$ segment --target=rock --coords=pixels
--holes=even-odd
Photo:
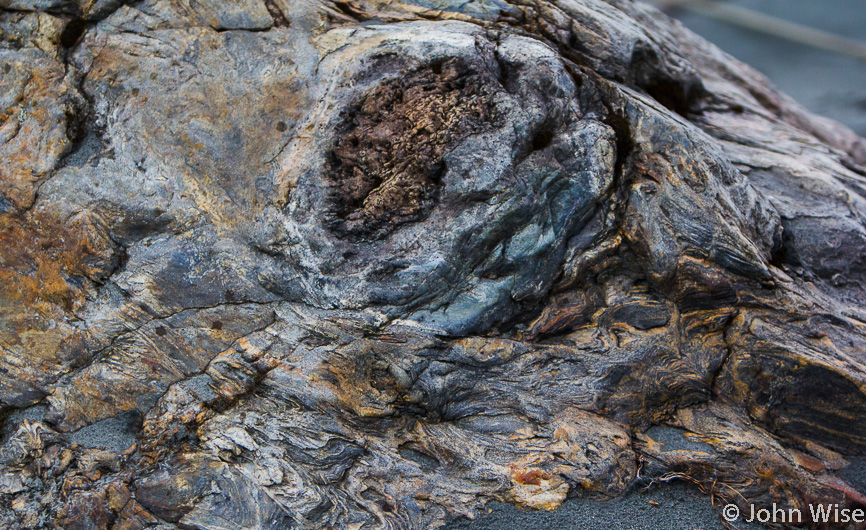
[[[556,509],[569,495],[608,500],[645,481],[681,478],[720,502],[801,509],[819,502],[864,509],[866,494],[842,480],[846,458],[866,455],[866,142],[841,126],[809,114],[763,79],[648,6],[626,0],[341,2],[321,0],[80,2],[16,0],[0,9],[0,417],[0,524],[10,528],[103,528],[132,529],[435,528],[456,517],[475,517],[492,500],[532,509]]]

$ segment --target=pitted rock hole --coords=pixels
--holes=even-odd
[[[381,240],[401,225],[424,219],[437,202],[442,178],[447,170],[444,157],[462,138],[492,127],[495,120],[492,98],[495,78],[487,72],[474,69],[457,57],[385,82],[363,97],[359,103],[344,113],[343,125],[338,129],[338,140],[330,154],[328,179],[331,190],[328,226],[337,236],[357,240]]]

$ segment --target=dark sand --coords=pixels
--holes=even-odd
[[[498,503],[490,503],[490,514],[471,521],[453,521],[445,530],[725,530],[716,511],[711,506],[710,498],[701,494],[695,487],[681,482],[673,482],[654,486],[644,491],[641,487],[620,498],[605,502],[597,502],[579,499],[568,500],[559,510],[548,512],[533,512]],[[862,492],[866,493],[866,457],[849,457],[850,466],[838,473],[840,477]],[[740,530],[760,530],[766,528],[760,525],[739,520],[732,526]]]
[[[708,497],[702,495],[695,488],[683,483],[674,482],[655,486],[645,491],[637,491],[620,498],[605,502],[600,502],[578,499],[568,500],[560,509],[549,512],[531,512],[498,503],[491,504],[491,513],[474,521],[457,521],[445,527],[448,530],[694,530],[725,530]],[[744,530],[758,530],[761,526],[738,523],[737,528]]]
[[[727,530],[720,520],[719,512],[714,509],[709,496],[704,495],[693,485],[682,482],[674,481],[665,483],[657,483],[648,488],[639,485],[620,498],[604,502],[581,499],[567,500],[560,509],[551,512],[539,511],[525,511],[510,505],[495,503],[488,505],[490,513],[473,521],[457,520],[444,528],[448,530]],[[706,450],[710,446],[687,439],[678,429],[654,427],[647,432],[657,441],[663,442],[669,450]],[[849,466],[837,474],[860,492],[866,493],[866,457],[849,457]],[[739,530],[760,530],[766,528],[756,523],[747,523],[741,519],[731,526]]]
[[[845,481],[860,492],[866,494],[866,456],[862,456],[860,457],[846,457],[850,465],[836,474]]]
[[[650,486],[636,486],[623,497],[604,502],[581,499],[567,500],[560,509],[551,512],[539,511],[525,511],[515,507],[499,503],[490,503],[491,513],[474,521],[456,521],[445,528],[449,530],[683,530],[725,530],[708,496],[703,495],[693,485],[678,481],[658,482]],[[653,427],[646,433],[657,441],[664,443],[667,450],[712,450],[708,445],[688,439],[677,428]],[[753,530],[761,527],[741,523],[736,526],[742,530]]]

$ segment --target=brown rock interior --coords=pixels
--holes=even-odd
[[[441,180],[447,169],[443,158],[462,138],[492,126],[496,116],[490,97],[494,80],[484,73],[471,69],[460,58],[453,58],[421,68],[411,74],[387,81],[364,96],[357,106],[348,112],[329,160],[330,179],[333,184],[331,229],[342,236],[362,240],[379,240],[401,225],[424,219],[436,202]]]

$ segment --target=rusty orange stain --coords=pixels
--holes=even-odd
[[[512,476],[515,481],[516,482],[522,485],[532,485],[539,486],[543,480],[550,480],[551,476],[548,472],[538,469],[520,469],[512,472]]]

